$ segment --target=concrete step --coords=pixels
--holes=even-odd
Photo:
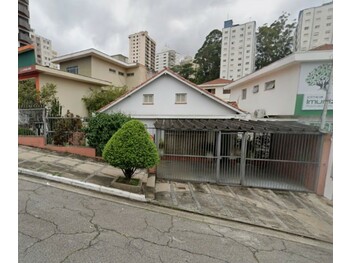
[[[147,180],[147,182],[145,192],[145,197],[148,199],[155,199],[155,180],[156,178],[154,174],[149,174]]]

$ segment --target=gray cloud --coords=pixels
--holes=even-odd
[[[207,35],[214,29],[222,29],[224,21],[228,19],[233,19],[234,23],[244,23],[250,21],[256,21],[258,26],[266,23],[270,24],[281,15],[283,11],[291,13],[291,18],[297,18],[299,11],[306,8],[323,4],[329,1],[319,0],[270,0],[266,1],[256,0],[189,0],[185,1],[169,0],[76,0],[72,1],[64,0],[57,1],[43,0],[30,0],[31,27],[35,29],[36,33],[52,40],[53,46],[61,55],[89,48],[95,48],[108,54],[114,54],[121,53],[128,56],[128,35],[144,30],[148,31],[150,36],[157,42],[157,51],[161,50],[165,45],[184,55],[194,56],[203,43]]]

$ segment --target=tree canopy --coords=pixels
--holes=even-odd
[[[219,29],[215,29],[210,32],[202,46],[198,51],[195,56],[194,63],[198,64],[198,68],[196,72],[196,76],[195,83],[200,84],[212,80],[219,78],[220,74],[220,63],[221,49],[222,33]]]
[[[28,79],[26,80],[22,80],[18,82],[18,106],[20,107],[26,105],[26,106],[39,105],[43,105],[50,108],[57,116],[59,109],[59,104],[58,100],[56,96],[57,92],[57,88],[55,84],[51,83],[47,83],[41,87],[40,92],[36,88],[34,79]]]
[[[125,86],[123,87],[109,86],[107,87],[101,89],[103,90],[96,90],[98,89],[92,90],[92,92],[87,96],[85,96],[81,99],[83,100],[90,115],[100,109],[104,106],[115,100],[127,92],[127,87]]]
[[[171,70],[172,70],[188,80],[192,82],[196,83],[196,81],[195,76],[196,72],[194,68],[192,63],[184,63],[186,64],[178,65],[177,65],[171,68]]]
[[[269,26],[266,24],[258,28],[258,31],[256,37],[256,63],[255,61],[256,70],[262,68],[292,53],[293,51],[293,35],[296,25],[295,21],[288,23],[288,18],[290,14],[284,12],[282,15]]]

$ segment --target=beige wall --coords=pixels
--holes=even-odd
[[[70,66],[79,66],[79,75],[82,75],[94,78],[111,82],[115,86],[121,87],[126,85],[129,90],[139,85],[147,80],[147,70],[145,66],[139,64],[139,65],[132,68],[128,68],[120,66],[114,63],[111,63],[95,57],[90,57],[79,59],[73,60],[69,62],[64,62],[60,64],[62,71],[66,71],[66,68]],[[134,76],[127,76],[127,73],[134,73]],[[110,71],[109,69],[115,70],[115,73]]]
[[[90,89],[96,89],[100,88],[100,86],[83,82],[57,77],[45,74],[39,74],[40,88],[47,83],[52,83],[56,85],[57,89],[57,96],[62,107],[62,115],[66,114],[67,110],[74,114],[83,117],[88,117],[88,112],[83,101],[81,99],[90,93]]]
[[[127,76],[127,78],[126,79],[128,88],[131,89],[139,85],[147,80],[147,70],[145,66],[141,65],[138,66],[140,67],[128,69],[127,72],[128,73],[134,73],[134,76]]]
[[[113,85],[118,86],[122,86],[126,85],[126,69],[111,63],[105,61],[95,57],[92,57],[92,72],[91,77],[95,78],[109,81],[113,83]],[[115,70],[117,72],[110,72],[109,70],[110,68]],[[120,75],[119,72],[123,74],[125,75]]]
[[[67,71],[66,68],[72,66],[78,66],[79,68],[78,74],[81,75],[87,76],[91,76],[91,69],[92,67],[91,56],[87,57],[81,58],[80,59],[76,59],[66,62],[61,62],[60,65],[60,70],[63,71]]]
[[[253,114],[256,109],[264,109],[267,115],[294,115],[294,112],[299,81],[300,65],[294,65],[279,71],[262,77],[243,84],[236,87],[231,90],[230,101],[237,101],[239,108],[240,108]],[[271,90],[265,90],[265,82],[271,81],[275,79],[275,88]],[[247,88],[247,96],[245,100],[242,99],[242,90]],[[259,93],[253,93],[253,88],[255,85],[259,85]]]

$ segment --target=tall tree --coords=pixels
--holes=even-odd
[[[219,78],[220,74],[220,62],[221,50],[222,32],[219,30],[215,29],[210,32],[202,46],[198,51],[195,56],[194,62],[199,65],[196,74],[196,78],[195,82],[199,84],[212,80]]]
[[[178,65],[177,65],[171,68],[171,70],[172,70],[180,75],[184,78],[191,81],[191,82],[195,82],[195,74],[196,72],[194,68],[192,63],[184,63],[186,64]]]
[[[88,111],[90,115],[109,103],[115,100],[124,94],[128,91],[126,86],[120,87],[113,86],[110,86],[106,87],[101,90],[92,90],[92,92],[88,95],[83,97],[82,99],[85,104]]]
[[[266,24],[258,28],[256,46],[257,50],[256,55],[256,60],[255,64],[257,70],[268,65],[292,53],[293,49],[293,34],[296,26],[295,19],[292,23],[288,23],[288,18],[290,14],[284,12],[282,15],[269,26]]]

